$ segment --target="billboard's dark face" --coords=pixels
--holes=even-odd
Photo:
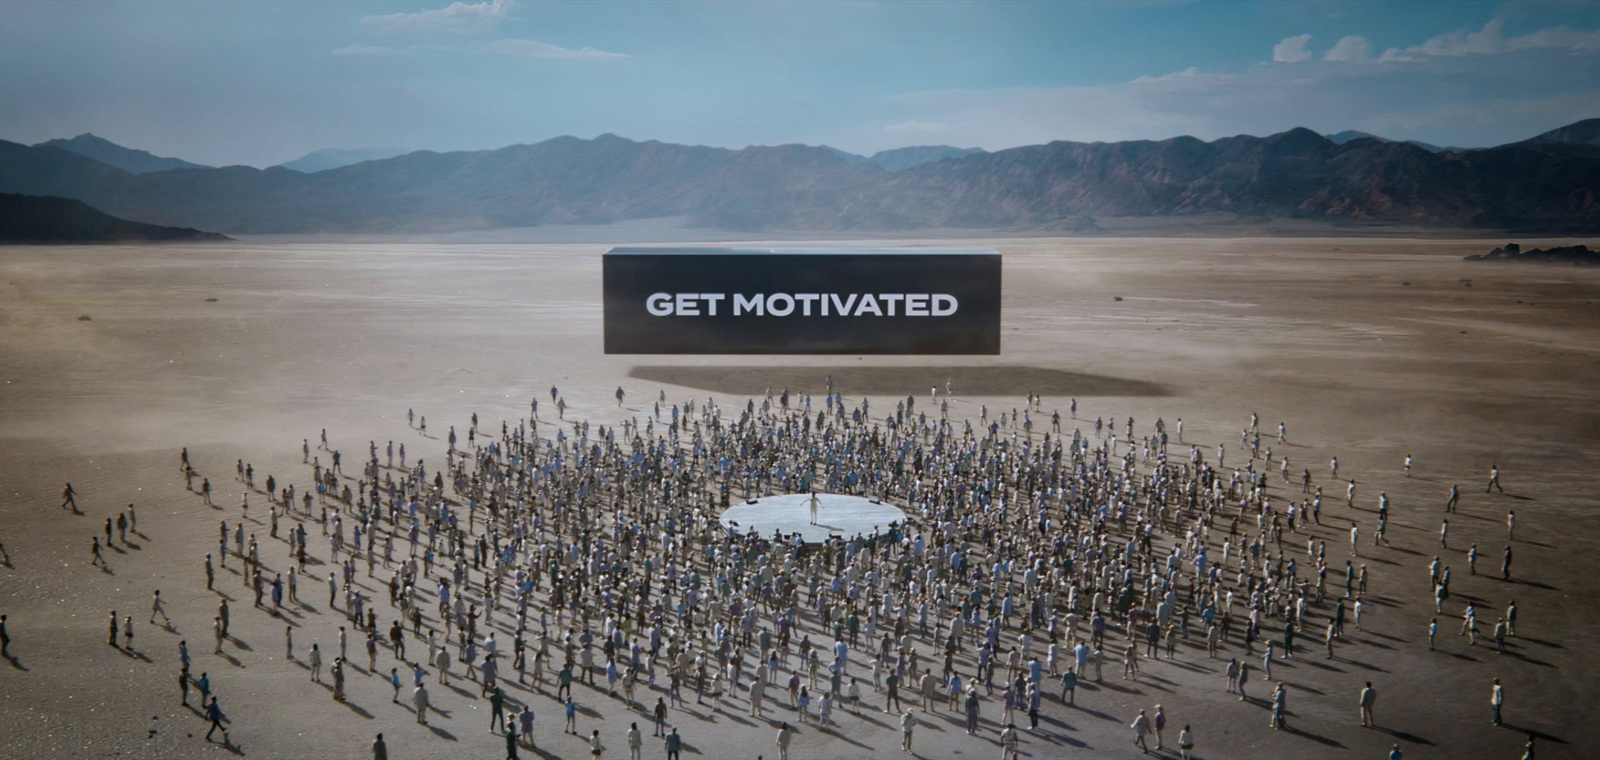
[[[677,254],[611,252],[603,260],[606,354],[999,354],[1000,347],[1001,262],[997,253],[925,254],[799,254],[777,253]]]

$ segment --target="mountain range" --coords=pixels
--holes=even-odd
[[[156,156],[144,150],[127,148],[89,133],[85,133],[70,139],[54,139],[34,145],[37,147],[55,147],[81,155],[134,174],[180,169],[201,169],[210,167],[174,158]]]
[[[960,148],[942,145],[934,146],[911,146],[880,151],[870,156],[863,156],[831,148],[827,148],[850,163],[869,162],[878,165],[891,172],[901,171],[922,164],[984,152],[981,148]]]
[[[29,243],[86,243],[176,241],[220,241],[229,239],[222,235],[185,228],[165,227],[134,222],[106,215],[79,201],[64,198],[0,193],[0,244]]]
[[[867,158],[807,145],[754,146],[736,150],[627,139],[608,134],[589,140],[567,137],[485,151],[416,152],[319,171],[234,166],[135,173],[53,144],[27,146],[0,140],[0,191],[75,198],[116,216],[154,224],[201,227],[231,233],[422,231],[575,223],[602,224],[632,219],[682,217],[690,224],[745,231],[900,231],[922,229],[1000,229],[1022,231],[1091,231],[1104,219],[1175,217],[1246,222],[1289,218],[1339,226],[1389,225],[1566,234],[1600,231],[1600,119],[1589,119],[1510,145],[1474,150],[1439,150],[1362,135],[1339,142],[1302,127],[1265,137],[1243,135],[1206,142],[1192,137],[1106,143],[1056,142],[989,152],[936,147],[889,151]]]
[[[1366,132],[1355,130],[1346,130],[1340,132],[1324,135],[1331,141],[1337,144],[1343,144],[1355,139],[1366,138],[1375,139],[1384,142],[1395,142],[1386,138]],[[1416,140],[1401,141],[1435,153],[1450,151],[1460,152],[1467,149],[1456,147],[1442,147]]]
[[[286,162],[279,166],[304,173],[313,173],[355,164],[371,160],[378,160],[390,158],[408,153],[406,148],[372,148],[344,149],[331,148],[314,151],[292,161]]]

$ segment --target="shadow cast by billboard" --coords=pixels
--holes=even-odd
[[[628,377],[718,393],[749,396],[763,395],[767,388],[819,395],[825,393],[830,375],[835,390],[847,396],[921,394],[936,387],[941,398],[946,397],[947,383],[957,400],[967,397],[1025,396],[1030,393],[1051,396],[1113,397],[1160,397],[1173,395],[1165,386],[1149,381],[1025,366],[961,367],[937,366],[883,366],[861,367],[816,365],[812,366],[691,366],[649,365],[632,367]]]

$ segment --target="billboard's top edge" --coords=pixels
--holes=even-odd
[[[903,247],[845,247],[757,248],[689,247],[638,247],[622,246],[609,249],[605,255],[742,255],[981,255],[999,256],[999,252],[993,248]]]

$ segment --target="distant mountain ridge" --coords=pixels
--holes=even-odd
[[[285,168],[304,173],[312,173],[341,167],[372,160],[378,160],[390,158],[408,153],[410,149],[390,147],[349,149],[329,148],[314,151],[294,160],[278,165]]]
[[[223,235],[186,228],[165,227],[134,222],[107,215],[79,201],[64,198],[0,193],[0,244],[83,243],[178,241],[220,241],[230,239]]]
[[[878,165],[891,172],[904,170],[921,164],[983,152],[981,148],[959,148],[942,145],[935,146],[910,146],[902,148],[882,150],[870,156],[863,156],[827,146],[820,146],[842,158],[848,163],[870,162]]]
[[[880,151],[867,159],[889,171],[896,172],[926,163],[936,162],[949,158],[959,158],[976,153],[984,153],[981,148],[958,148],[950,146],[939,145],[937,146],[914,146]]]
[[[1573,145],[1600,146],[1600,117],[1584,120],[1540,134],[1516,145]]]
[[[826,145],[820,147],[831,152],[848,163],[856,163],[867,160],[866,156],[856,154]]]
[[[127,148],[89,133],[85,133],[70,139],[54,139],[35,145],[61,148],[134,174],[181,169],[205,169],[210,167],[174,158],[160,157],[143,150]]]
[[[1347,130],[1326,135],[1329,140],[1337,144],[1344,144],[1354,139],[1367,138],[1374,139],[1384,142],[1404,142],[1424,149],[1434,153],[1446,151],[1461,151],[1466,149],[1453,147],[1443,147],[1420,141],[1414,140],[1396,141],[1369,133],[1356,130]]]
[[[602,224],[631,219],[681,217],[696,225],[734,230],[893,231],[928,229],[1094,230],[1096,219],[1172,217],[1258,221],[1293,218],[1337,225],[1382,225],[1578,234],[1600,230],[1600,145],[1591,144],[1591,122],[1580,122],[1521,143],[1485,149],[1434,153],[1410,143],[1354,138],[1341,144],[1303,127],[1264,137],[1241,135],[1206,142],[1192,137],[1103,143],[1062,142],[930,159],[897,171],[832,148],[801,145],[754,146],[736,150],[627,139],[606,133],[589,141],[569,136],[493,150],[440,153],[421,151],[306,174],[279,166],[263,170],[244,167],[133,174],[58,148],[0,142],[0,190],[77,198],[118,216],[159,224],[202,227],[233,233],[434,231],[547,224]]]

